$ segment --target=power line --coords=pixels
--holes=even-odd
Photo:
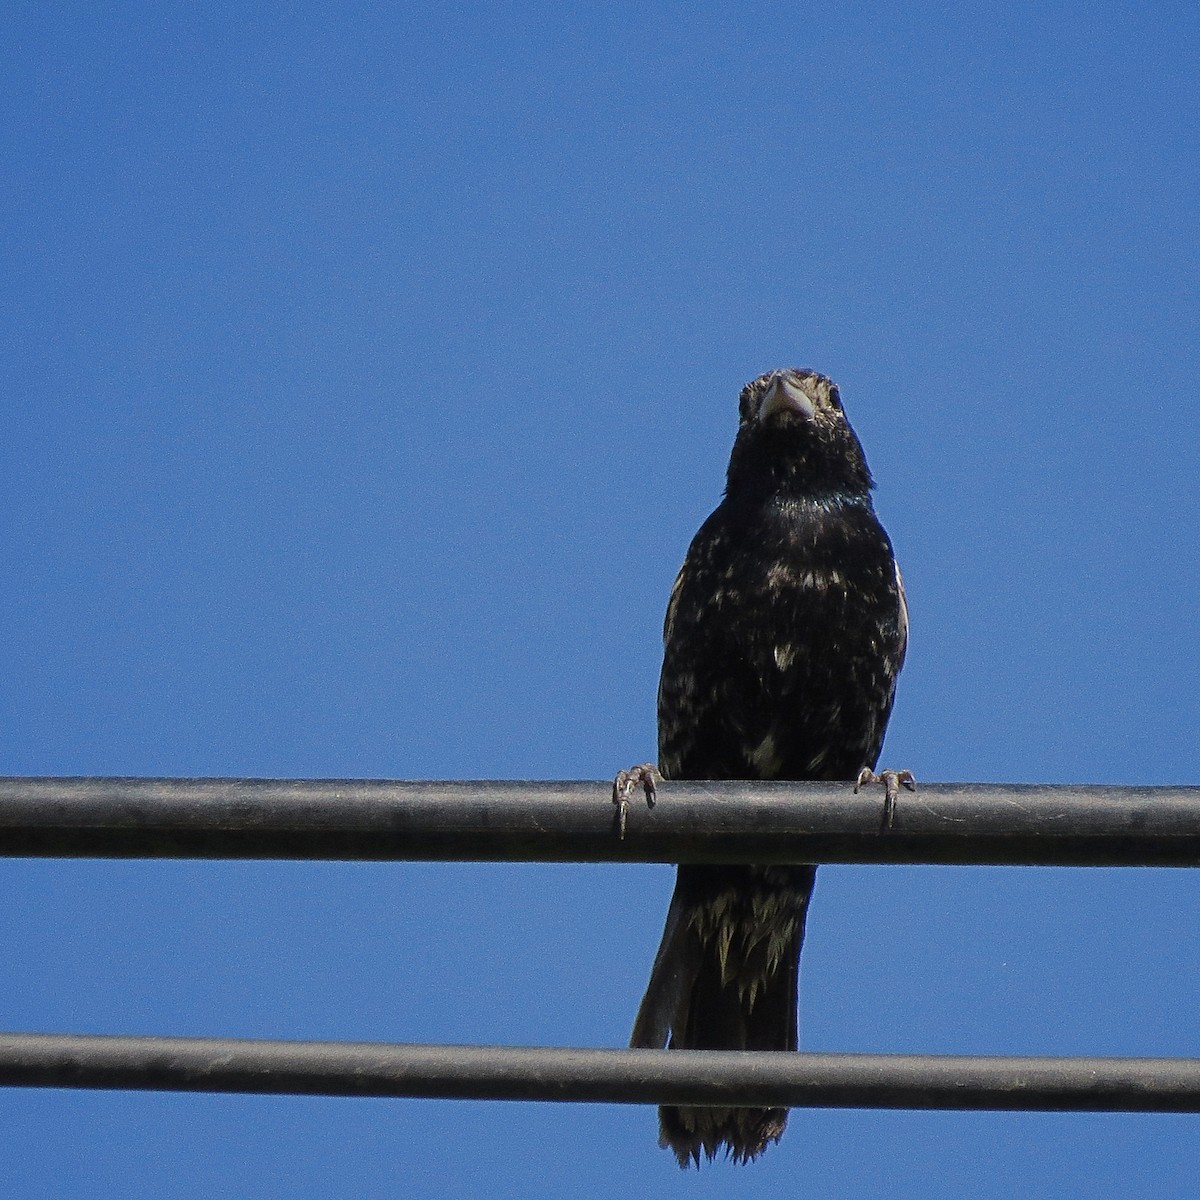
[[[1014,1057],[826,1054],[773,1052],[629,1050],[422,1045],[0,1033],[0,1085],[21,1086],[340,1096],[754,1106],[1186,1113],[1200,1111],[1200,1059]]]
[[[892,826],[884,828],[880,789],[855,794],[850,783],[664,782],[653,810],[637,799],[629,806],[625,838],[617,836],[609,783],[588,782],[63,778],[0,778],[0,856],[514,861],[814,862],[1173,866],[1200,866],[1200,788],[1075,785],[919,784],[916,793],[901,792]]]

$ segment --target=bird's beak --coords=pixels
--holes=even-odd
[[[759,410],[759,420],[766,419],[778,413],[790,411],[809,421],[814,417],[815,409],[812,401],[803,390],[793,383],[784,374],[779,373],[772,378]]]

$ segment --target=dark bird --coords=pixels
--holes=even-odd
[[[695,535],[671,593],[664,626],[664,656],[658,697],[659,769],[666,779],[879,780],[874,773],[908,639],[906,603],[890,540],[875,515],[870,497],[873,482],[860,443],[845,416],[837,388],[828,378],[806,369],[784,369],[763,375],[747,385],[740,394],[740,425],[731,454],[724,499]],[[815,866],[680,865],[661,943],[631,1037],[632,1047],[771,1050],[796,1050],[798,965]],[[662,1107],[659,1140],[686,1166],[723,1151],[737,1162],[751,1161],[783,1134],[786,1108]],[[894,801],[897,775],[885,772],[889,803]]]

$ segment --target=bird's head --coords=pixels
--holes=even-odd
[[[866,495],[873,485],[862,448],[845,415],[837,387],[828,377],[804,368],[785,368],[763,374],[743,387],[739,401],[740,423],[729,466],[729,494],[754,491],[781,491],[817,497],[832,494]]]

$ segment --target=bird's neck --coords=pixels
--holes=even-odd
[[[732,481],[726,491],[726,500],[729,504],[754,508],[766,508],[789,512],[798,515],[808,512],[826,514],[856,508],[873,509],[870,493],[866,488],[857,486],[819,485],[810,480],[786,479],[758,479],[749,484]]]
[[[820,503],[862,503],[868,499],[873,482],[859,445],[851,432],[848,445],[830,446],[812,439],[793,438],[790,442],[767,443],[760,437],[739,435],[731,455],[727,479],[727,496],[755,497],[762,501],[778,497]]]

